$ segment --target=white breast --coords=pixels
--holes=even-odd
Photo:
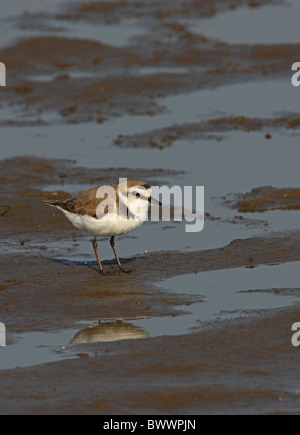
[[[80,215],[69,212],[65,210],[60,207],[56,207],[61,210],[68,219],[73,225],[75,227],[80,230],[86,231],[96,236],[104,236],[106,237],[111,236],[122,235],[130,232],[135,230],[141,226],[143,222],[141,219],[135,219],[119,220],[115,214],[110,214],[106,216],[99,220],[95,218],[88,215]]]

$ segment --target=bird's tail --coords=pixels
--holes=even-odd
[[[56,207],[57,206],[62,206],[65,202],[66,201],[56,200],[43,200],[43,203],[48,204],[48,205]]]

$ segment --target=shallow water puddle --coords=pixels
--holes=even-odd
[[[89,22],[80,21],[72,22],[63,22],[63,26],[55,28],[54,26],[50,31],[47,26],[38,30],[31,29],[30,27],[23,29],[17,27],[18,19],[11,18],[6,22],[0,19],[1,27],[0,31],[1,39],[1,48],[12,45],[18,40],[42,36],[59,37],[66,37],[76,39],[94,41],[117,47],[124,47],[129,44],[134,37],[145,35],[145,29],[133,22],[119,23],[115,25],[99,24],[93,24]],[[46,22],[48,26],[50,21],[49,19]],[[53,21],[53,27],[57,22]]]
[[[0,11],[0,23],[1,47],[9,46],[14,43],[19,39],[42,36],[62,36],[99,42],[110,45],[120,47],[128,45],[133,37],[144,35],[146,31],[144,26],[139,25],[135,20],[129,20],[115,24],[111,24],[95,23],[83,20],[58,20],[53,14],[66,10],[67,6],[75,0],[52,1],[48,0],[29,0],[26,5],[21,2],[1,0]],[[31,14],[36,14],[32,25],[30,18]],[[27,23],[26,19],[30,20]]]
[[[299,0],[288,0],[280,5],[268,5],[257,7],[241,7],[231,11],[218,14],[211,18],[200,19],[193,23],[186,23],[190,31],[196,34],[200,34],[213,39],[217,39],[232,44],[284,44],[299,43],[300,39],[299,30],[300,6]]]
[[[0,370],[9,369],[19,367],[26,367],[61,360],[65,358],[76,358],[76,355],[69,353],[65,350],[64,346],[69,343],[76,331],[70,330],[64,330],[66,331],[50,332],[33,332],[17,334],[14,338],[16,342],[12,344],[7,343],[7,347],[0,347]],[[7,324],[7,329],[10,327]]]
[[[242,215],[245,219],[233,225],[234,217],[241,214],[222,205],[220,198],[229,193],[241,193],[248,192],[255,187],[269,185],[281,188],[299,186],[299,139],[297,135],[291,136],[276,133],[269,142],[261,132],[231,132],[226,134],[227,138],[221,141],[203,140],[192,141],[182,140],[175,142],[173,146],[163,150],[146,148],[119,148],[110,146],[110,140],[100,148],[96,129],[74,126],[57,127],[56,135],[53,127],[46,128],[35,127],[36,135],[32,128],[25,129],[21,128],[11,129],[3,127],[1,136],[6,130],[10,141],[10,148],[4,148],[9,153],[18,153],[18,149],[12,150],[15,144],[28,144],[28,154],[54,158],[78,158],[78,164],[102,168],[121,167],[126,162],[128,168],[137,168],[153,169],[161,168],[185,171],[185,173],[174,176],[169,176],[165,179],[169,185],[192,186],[205,186],[205,210],[222,220],[205,220],[204,231],[194,234],[185,232],[185,222],[145,223],[140,229],[128,236],[116,239],[119,255],[126,258],[139,253],[162,250],[194,250],[215,248],[228,245],[233,239],[251,237],[259,233],[276,230],[280,231],[298,228],[298,211],[274,211],[265,213],[247,214]],[[82,261],[94,259],[90,241],[91,237],[78,232],[78,240],[79,246],[74,249],[72,241],[66,240],[57,258]],[[62,186],[60,184],[45,186],[46,191],[64,191],[74,195],[94,186],[86,184],[67,183]],[[101,242],[101,252],[104,259],[112,259],[113,255],[108,242]],[[49,249],[55,249],[62,245],[49,241]],[[17,247],[5,245],[4,250],[11,250]],[[163,172],[158,184],[164,184]],[[60,136],[64,131],[66,135],[62,143]],[[196,149],[199,159],[192,159]],[[130,178],[130,172],[121,174]],[[21,247],[23,251],[31,246]],[[88,143],[89,153],[85,152]],[[265,226],[264,219],[269,225]]]
[[[167,317],[152,319],[138,320],[134,324],[145,327],[151,337],[166,335],[180,335],[202,326],[207,322],[245,317],[266,310],[289,306],[298,301],[300,293],[299,262],[292,262],[279,265],[261,266],[254,268],[235,268],[184,275],[168,279],[160,285],[164,288],[182,294],[190,294],[202,296],[202,301],[191,305],[188,309],[184,306],[178,308],[189,313],[174,317]],[[286,294],[281,289],[295,289]]]
[[[122,340],[141,339],[172,335],[179,335],[190,333],[197,328],[205,327],[208,321],[210,325],[219,320],[229,320],[258,314],[266,310],[290,306],[299,301],[300,288],[299,271],[299,261],[277,265],[267,265],[254,268],[237,268],[205,272],[175,277],[164,281],[160,286],[173,292],[198,296],[203,301],[195,303],[190,306],[181,306],[177,309],[187,313],[176,316],[167,316],[156,318],[108,319],[77,323],[77,328],[55,332],[36,332],[17,334],[14,338],[15,342],[4,347],[0,348],[0,369],[31,366],[71,358],[81,357],[79,344],[88,343],[99,343],[96,352],[101,351],[100,343],[106,343]],[[84,354],[89,357],[93,354]]]
[[[164,67],[156,66],[158,67],[153,67],[147,66],[149,67],[144,67],[132,68],[134,69],[129,72],[140,76],[150,75],[163,74],[186,74],[191,70],[185,67]],[[195,70],[199,71],[199,70],[203,71],[206,69],[204,68],[198,68]]]
[[[28,80],[33,81],[39,83],[47,83],[51,82],[55,80],[61,79],[61,75],[59,75],[56,71],[55,73],[47,74],[41,74],[30,76],[27,77]],[[70,71],[63,75],[63,79],[64,78],[65,74],[68,79],[88,79],[97,77],[100,73],[94,73],[86,71]]]
[[[31,29],[24,29],[20,26],[22,17],[23,19],[25,14],[33,14],[40,13],[44,14],[56,12],[69,4],[74,3],[74,0],[28,0],[24,2],[13,0],[1,0],[0,7],[0,44],[2,48],[13,44],[18,40],[28,37],[41,35],[41,32],[37,30],[35,31]]]
[[[125,74],[129,76],[143,76],[147,75],[168,74],[186,74],[190,71],[186,68],[174,67],[132,67],[130,68],[122,69],[111,71],[103,71],[99,70],[96,72],[82,71],[65,71],[66,78],[71,79],[93,79],[101,77],[114,76],[120,76]],[[61,79],[61,76],[57,73],[35,75],[26,77],[28,80],[33,81],[39,83],[47,83],[51,82],[55,80]]]
[[[99,125],[95,123],[84,123],[68,125],[61,125],[62,118],[58,112],[49,111],[41,114],[28,114],[33,122],[39,119],[48,124],[56,122],[52,125],[34,126],[34,131],[39,132],[43,135],[49,135],[54,128],[56,136],[65,140],[72,134],[78,143],[78,138],[92,136],[92,141],[88,147],[92,147],[95,140],[99,148],[99,136],[101,139],[100,143],[107,142],[107,138],[110,138],[109,145],[120,135],[134,135],[168,127],[178,124],[183,124],[199,122],[213,118],[241,116],[256,118],[268,118],[279,117],[286,113],[299,113],[299,101],[298,94],[289,80],[274,80],[258,81],[222,86],[212,89],[206,89],[165,97],[161,97],[156,100],[163,110],[154,116],[144,115],[131,115],[127,114],[112,119]],[[9,108],[1,107],[1,122],[13,121],[23,121],[24,116],[17,117],[17,112],[13,108]],[[6,141],[6,136],[15,135],[16,125],[12,127],[3,125],[1,129],[1,141]],[[18,126],[18,131],[22,136],[33,128],[28,126],[24,127]],[[49,80],[53,76],[37,76],[38,80]],[[18,151],[24,153],[24,145],[22,142],[22,149]],[[28,154],[32,145],[28,144]],[[18,141],[15,146],[20,146]]]
[[[222,86],[211,89],[203,89],[185,94],[181,94],[167,97],[159,100],[160,104],[166,107],[167,113],[159,116],[161,118],[171,112],[173,121],[171,124],[178,122],[194,122],[198,120],[212,117],[229,116],[241,116],[257,118],[271,118],[275,115],[280,115],[285,112],[293,112],[297,113],[299,110],[299,96],[291,84],[290,80],[273,79],[265,81],[255,81]]]
[[[1,19],[6,19],[10,17],[24,14],[25,12],[31,14],[44,12],[43,13],[57,12],[58,9],[63,6],[63,7],[74,3],[74,0],[26,0],[26,2],[22,2],[14,0],[1,0],[0,11],[1,15]]]
[[[255,267],[243,268],[235,268],[184,275],[169,279],[163,283],[163,287],[179,293],[200,294],[204,297],[204,303],[195,304],[192,306],[195,318],[199,322],[212,321],[218,319],[228,319],[245,315],[250,310],[265,310],[288,306],[297,301],[300,294],[299,262],[292,262],[278,265],[267,265]],[[293,289],[290,294],[285,294],[283,289]]]
[[[95,41],[117,47],[126,47],[134,37],[144,35],[146,31],[143,27],[133,20],[129,20],[125,22],[119,22],[115,24],[92,23],[88,21],[77,20],[79,21],[65,21],[62,23],[62,30],[58,30],[50,33],[56,35],[71,37],[71,38]]]
[[[130,135],[138,134],[179,124],[198,122],[216,117],[241,116],[260,118],[271,118],[275,115],[280,116],[284,113],[299,113],[299,101],[298,94],[289,81],[274,80],[258,81],[222,86],[212,89],[205,89],[187,93],[158,98],[157,102],[164,110],[154,116],[144,115],[131,115],[127,114],[112,119],[99,125],[94,123],[86,123],[67,125],[61,125],[62,118],[57,112],[57,120],[59,124],[29,127],[18,126],[18,130],[21,135],[32,130],[48,136],[54,130],[56,135],[67,140],[72,134],[78,143],[78,138],[92,136],[92,145],[94,141],[99,145],[99,136],[103,140],[109,136],[113,141],[119,134]],[[13,108],[7,108],[7,114],[5,114],[6,107],[1,107],[1,119],[2,123],[9,120],[19,121]],[[15,135],[16,125],[12,127],[8,126],[1,127],[1,142],[7,136]],[[50,111],[49,120],[47,113],[32,117],[33,122],[38,118],[46,122],[53,122],[53,115]],[[53,76],[37,76],[38,80],[48,80]],[[24,153],[24,144],[19,145],[19,153]],[[11,149],[10,154],[16,153],[18,150]],[[32,152],[29,143],[28,145],[28,153]],[[53,149],[55,152],[55,144]]]
[[[204,90],[158,99],[160,105],[165,108],[164,112],[154,116],[142,115],[124,115],[101,124],[91,123],[86,123],[66,125],[60,124],[37,126],[2,126],[0,134],[1,142],[4,145],[1,150],[2,158],[24,155],[24,148],[28,154],[47,157],[64,158],[72,157],[78,159],[79,164],[92,165],[98,157],[100,162],[99,150],[109,148],[116,158],[121,149],[115,146],[116,154],[111,146],[112,142],[121,134],[126,135],[135,135],[178,124],[198,122],[208,118],[213,114],[217,116],[237,116],[264,117],[268,118],[285,111],[299,113],[299,101],[298,94],[289,82],[285,82],[278,80],[271,80],[266,82],[256,82],[225,86],[212,90]],[[1,107],[1,121],[14,120],[17,113],[13,107],[8,109]],[[37,116],[47,122],[48,118],[47,114]],[[53,114],[50,113],[49,123],[53,121]],[[134,153],[138,153],[142,155],[139,149],[134,149]],[[136,163],[137,158],[128,160]],[[158,154],[160,150],[152,150]],[[110,154],[104,157],[110,159]],[[101,154],[101,163],[104,158]],[[227,136],[232,133],[228,131]]]
[[[204,229],[201,233],[185,233],[185,223],[146,223],[137,231],[132,234],[133,238],[118,238],[117,242],[120,249],[120,256],[126,256],[146,250],[150,252],[161,249],[176,250],[194,250],[215,248],[229,244],[233,239],[251,237],[261,232],[291,230],[298,228],[299,212],[294,210],[249,214],[243,214],[225,207],[220,200],[223,195],[232,192],[247,192],[255,187],[269,185],[280,188],[297,186],[299,182],[299,138],[295,136],[274,135],[271,141],[267,141],[261,132],[231,132],[227,139],[220,142],[207,140],[191,141],[178,141],[171,147],[162,151],[145,148],[137,149],[111,147],[109,153],[103,150],[102,167],[118,167],[125,159],[129,167],[142,167],[146,169],[162,167],[166,169],[185,170],[184,174],[168,176],[167,181],[170,185],[191,186],[205,186],[205,210],[213,216],[221,217],[220,221],[206,219]],[[92,186],[66,184],[62,187],[58,185],[48,186],[46,190],[64,190],[74,195]],[[106,259],[112,258],[109,245],[105,243],[100,246]],[[85,246],[80,246],[82,257],[92,251],[87,237]],[[243,216],[244,219],[233,225],[235,216]],[[196,149],[200,158],[195,159],[188,158],[194,155]]]

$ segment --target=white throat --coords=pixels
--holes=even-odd
[[[143,222],[148,220],[148,216],[149,204],[148,200],[144,196],[139,198],[133,198],[122,193],[120,193],[119,196],[120,202],[119,207],[119,211],[122,216],[127,216],[131,220],[137,220]]]

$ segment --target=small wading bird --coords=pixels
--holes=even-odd
[[[114,253],[118,266],[117,273],[122,272],[132,272],[123,268],[121,264],[115,248],[114,238],[119,235],[123,235],[135,230],[141,226],[148,216],[148,208],[151,203],[161,206],[160,202],[151,197],[151,186],[143,181],[128,181],[122,182],[118,185],[111,185],[103,186],[89,190],[71,199],[63,201],[57,200],[43,202],[59,209],[77,229],[86,231],[94,235],[93,246],[101,274],[105,274],[98,253],[97,236],[110,237],[110,243]]]

